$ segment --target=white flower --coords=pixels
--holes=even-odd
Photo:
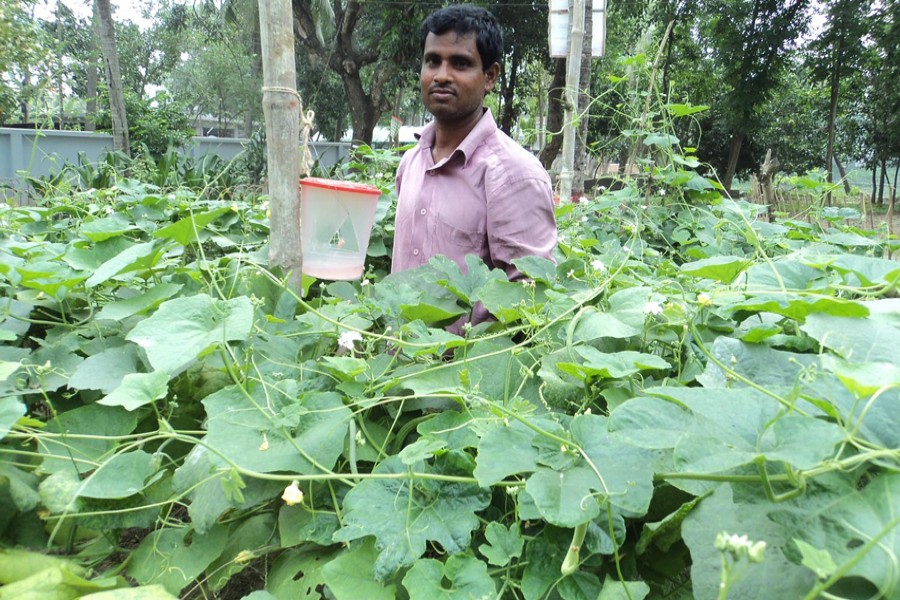
[[[591,263],[591,267],[596,271],[601,271],[605,270],[606,267],[603,261],[599,260],[593,260]]]
[[[355,331],[347,331],[339,335],[338,342],[339,346],[348,350],[354,350],[354,342],[363,340],[360,333]]]
[[[575,274],[575,271],[573,270],[569,270],[566,275],[567,278],[573,278]]]
[[[627,254],[631,253],[632,251],[630,247],[626,246],[624,247],[623,248],[623,252],[625,252]]]
[[[297,480],[294,480],[290,485],[286,487],[281,497],[289,507],[303,502],[304,494],[299,488]]]
[[[265,433],[263,435],[263,440],[261,444],[258,449],[261,451],[266,451],[268,450],[270,446],[269,442]]]
[[[360,283],[361,287],[364,287],[370,285],[370,281],[367,279],[363,279]]]
[[[697,296],[698,301],[701,305],[708,306],[712,304],[712,299],[708,294],[700,292]]]
[[[759,563],[763,562],[766,546],[766,541],[760,541],[752,544],[748,549],[748,557],[750,561],[755,563]]]
[[[587,216],[583,216],[582,215],[581,220],[582,223],[586,223],[588,221],[588,217]]]
[[[644,306],[643,311],[647,314],[653,315],[657,315],[661,313],[663,309],[662,305],[660,303],[653,301],[648,301]]]

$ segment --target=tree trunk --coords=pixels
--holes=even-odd
[[[63,78],[63,59],[62,55],[63,49],[63,23],[60,14],[60,2],[57,0],[57,4],[56,17],[57,21],[56,25],[57,63],[57,80],[59,104],[59,124],[58,128],[61,132],[66,127],[65,113]]]
[[[575,146],[576,128],[574,124],[576,113],[579,103],[579,82],[581,71],[581,62],[584,36],[585,8],[585,0],[573,0],[570,11],[570,40],[567,61],[565,100],[565,109],[562,152],[562,161],[559,178],[559,194],[561,201],[566,202],[570,201],[572,196],[572,183],[574,175],[575,159]]]
[[[830,103],[828,126],[828,135],[825,165],[826,171],[826,179],[829,184],[833,183],[833,171],[834,167],[833,162],[834,152],[835,126],[840,84],[840,79],[836,68],[833,69],[831,78]],[[831,190],[829,186],[826,196],[826,206],[831,206]]]
[[[848,195],[851,193],[851,188],[847,176],[846,170],[844,166],[836,154],[833,158],[838,170],[841,177],[845,193]]]
[[[729,196],[731,195],[731,188],[745,134],[739,131],[734,131],[732,139],[730,153],[726,172],[722,182]]]
[[[887,159],[882,157],[881,162],[881,175],[879,184],[878,197],[878,201],[880,205],[884,205],[884,193],[885,183],[888,178],[887,171]]]
[[[95,0],[95,23],[100,41],[104,70],[108,86],[114,149],[130,155],[129,135],[122,80],[116,46],[115,30],[110,0]]]
[[[517,77],[521,58],[518,52],[514,52],[509,63],[509,67],[505,69],[505,80],[502,89],[502,112],[499,116],[499,128],[508,135],[512,135],[512,128],[518,116],[518,112],[515,105],[515,94],[517,83]]]
[[[588,109],[590,98],[592,58],[593,0],[585,0],[585,12],[584,35],[582,51],[579,88],[581,92],[578,98],[578,112],[579,116],[577,134],[575,142],[575,165],[572,189],[573,197],[581,198],[585,191],[585,181],[589,158],[586,145],[589,124]]]
[[[545,129],[548,133],[548,141],[539,154],[539,158],[545,169],[550,170],[561,149],[562,141],[561,133],[563,118],[563,100],[562,96],[565,84],[566,72],[566,59],[556,59],[554,71],[548,94],[548,105],[546,125]]]
[[[292,12],[290,0],[260,0],[259,4],[263,75],[263,104],[266,126],[268,187],[271,215],[270,222],[269,265],[280,267],[289,273],[289,286],[299,293],[302,289],[301,269],[302,265],[299,189],[300,165],[300,99],[296,91],[296,75]]]

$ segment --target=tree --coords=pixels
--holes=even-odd
[[[805,29],[808,21],[805,12],[810,0],[712,0],[704,5],[706,17],[701,23],[700,32],[707,40],[722,71],[722,83],[725,88],[721,106],[730,140],[727,163],[722,181],[726,189],[730,188],[736,169],[742,146],[749,133],[758,128],[760,118],[759,109],[778,84],[787,59],[787,51]]]
[[[828,20],[821,36],[810,45],[810,51],[813,62],[812,72],[814,77],[828,83],[829,93],[829,106],[827,122],[828,132],[824,166],[828,183],[833,181],[833,170],[836,122],[842,80],[860,68],[864,53],[863,38],[869,34],[871,27],[867,14],[871,2],[867,0],[833,0],[828,4],[826,14]]]
[[[26,9],[33,8],[34,0],[0,0],[0,124],[10,120],[18,114],[23,120],[28,120],[29,100],[35,87],[31,84],[34,66],[44,64],[49,53],[46,35],[37,22]]]
[[[123,86],[115,37],[115,28],[110,4],[110,0],[95,0],[95,21],[103,58],[104,70],[108,87],[113,136],[114,149],[130,155],[130,148],[128,132],[128,124],[125,103]]]

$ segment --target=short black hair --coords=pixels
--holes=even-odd
[[[461,35],[469,34],[474,32],[476,36],[476,46],[481,58],[484,71],[487,71],[495,63],[500,64],[503,53],[503,35],[501,26],[494,15],[484,8],[464,4],[453,5],[434,11],[424,20],[421,31],[421,44],[423,51],[428,34],[441,35],[449,31],[453,31]]]

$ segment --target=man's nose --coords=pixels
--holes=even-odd
[[[442,61],[438,66],[435,71],[434,76],[434,81],[447,81],[450,79],[450,75],[448,65],[446,62]]]

